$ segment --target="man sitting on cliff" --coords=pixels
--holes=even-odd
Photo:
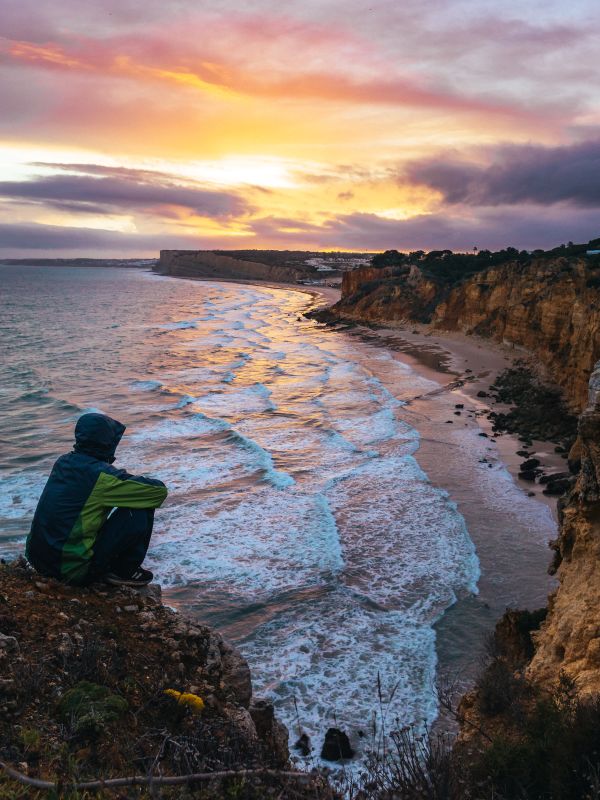
[[[26,557],[38,572],[71,584],[82,585],[101,579],[113,584],[137,587],[147,585],[154,578],[151,572],[141,567],[148,548],[153,527],[154,511],[167,498],[167,489],[161,481],[152,478],[134,476],[113,466],[115,450],[125,431],[125,425],[103,414],[89,413],[80,417],[75,428],[75,443],[73,451],[60,457],[55,463],[37,506],[26,546]]]

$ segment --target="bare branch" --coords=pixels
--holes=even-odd
[[[169,786],[225,779],[231,777],[257,777],[292,778],[301,783],[308,783],[315,779],[315,774],[299,771],[282,771],[271,769],[245,769],[243,770],[232,770],[204,773],[195,773],[178,776],[162,776],[156,777],[139,775],[128,777],[108,779],[101,779],[73,784],[71,788],[79,790],[89,790],[110,789],[129,786]],[[58,784],[51,781],[47,781],[30,777],[16,770],[5,763],[0,761],[0,767],[10,777],[22,784],[45,790],[57,790]]]

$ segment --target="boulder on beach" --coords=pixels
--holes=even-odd
[[[564,478],[562,479],[555,480],[547,484],[546,488],[542,491],[544,495],[553,496],[559,496],[565,493],[571,486],[572,482],[570,478],[566,479]]]
[[[523,470],[518,473],[518,477],[523,480],[531,482],[534,482],[536,478],[536,472],[533,470]]]
[[[520,466],[520,471],[528,471],[537,469],[540,465],[540,460],[535,458],[530,458],[523,462]]]
[[[568,472],[556,472],[558,473],[546,474],[541,476],[539,480],[539,484],[546,484],[554,482],[560,480],[570,479],[572,475]]]
[[[294,749],[296,749],[301,755],[305,757],[309,755],[312,749],[311,745],[310,738],[307,734],[303,732],[294,744]]]
[[[348,737],[344,732],[336,728],[329,728],[326,733],[325,738],[321,752],[321,758],[328,761],[339,761],[353,758],[354,751],[351,747]]]

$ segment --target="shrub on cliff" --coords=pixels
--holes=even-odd
[[[406,260],[406,256],[404,254],[392,249],[393,250],[386,250],[385,252],[376,254],[371,258],[371,264],[373,267],[380,268],[391,266],[398,266],[403,264]]]
[[[539,698],[531,707],[519,727],[508,728],[494,736],[492,742],[473,763],[469,783],[486,786],[482,798],[501,797],[505,800],[544,800],[549,797],[564,800],[582,800],[599,796],[594,790],[600,770],[600,699],[576,700],[560,687],[553,695]]]

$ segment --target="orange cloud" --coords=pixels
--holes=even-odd
[[[16,61],[57,69],[91,72],[135,80],[145,83],[172,83],[204,93],[231,98],[237,95],[293,100],[315,99],[348,104],[405,106],[463,113],[494,114],[539,119],[540,111],[533,111],[515,104],[457,94],[449,90],[436,89],[407,78],[361,78],[327,72],[301,71],[291,75],[279,68],[254,71],[237,68],[232,64],[202,58],[182,47],[181,51],[163,47],[157,58],[144,47],[130,47],[130,41],[118,39],[110,42],[86,41],[69,49],[54,43],[39,45],[23,41],[5,42],[0,49]],[[129,51],[138,49],[137,57],[130,55]]]
[[[68,55],[63,48],[55,44],[38,45],[23,41],[5,41],[0,41],[0,53],[3,51],[17,61],[22,61],[34,64],[42,64],[59,68],[83,70],[94,69],[92,65],[86,64],[84,60]]]

